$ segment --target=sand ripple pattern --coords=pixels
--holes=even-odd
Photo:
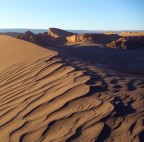
[[[90,86],[85,83],[91,78],[85,75],[83,71],[77,71],[73,67],[64,65],[59,58],[48,56],[50,57],[43,57],[31,60],[24,61],[16,64],[6,69],[0,73],[0,141],[3,142],[68,142],[72,141],[77,142],[83,141],[84,142],[93,142],[97,140],[103,129],[105,124],[101,120],[107,116],[112,112],[114,106],[109,103],[101,101],[96,98],[89,95]]]

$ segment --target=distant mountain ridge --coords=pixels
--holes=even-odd
[[[20,33],[24,33],[28,31],[30,31],[36,34],[41,33],[47,32],[47,29],[0,29],[0,33],[13,32]]]
[[[49,30],[47,29],[25,29],[19,28],[21,29],[17,28],[19,29],[0,29],[0,33],[10,32],[25,33],[26,31],[30,31],[36,34],[41,33],[47,32]],[[80,34],[87,33],[101,33],[108,32],[111,30],[65,30],[67,31]],[[144,32],[144,30],[121,30],[117,31],[115,30],[112,32],[118,33],[126,31],[133,32]]]

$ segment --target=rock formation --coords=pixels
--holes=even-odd
[[[73,33],[63,30],[56,28],[49,28],[48,31],[48,35],[54,38],[67,38],[65,37],[70,36],[74,34],[75,33]]]
[[[105,47],[114,48],[130,49],[139,48],[143,48],[144,46],[144,32],[123,32],[119,34],[115,34],[114,32],[107,32],[103,34],[79,34],[81,35],[76,34],[71,36],[67,36],[66,38],[69,44],[70,43],[78,43],[76,42],[85,43],[93,43],[100,44]]]
[[[76,35],[68,36],[66,38],[69,43],[84,42],[82,43],[89,42],[89,43],[93,42],[91,36],[87,35],[89,34],[84,34],[78,35],[80,34],[74,34]]]
[[[108,33],[110,34],[105,35],[107,34],[79,34],[81,35],[76,34],[71,36],[66,37],[67,41],[70,43],[74,43],[78,42],[85,43],[94,43],[101,44],[105,45],[105,44],[110,42],[114,40],[116,40],[120,37],[116,34],[112,34]]]
[[[130,49],[140,48],[144,48],[144,32],[123,32],[119,34],[117,34],[113,32],[108,32],[101,34],[77,34],[73,33],[63,30],[55,28],[49,28],[48,32],[47,32],[40,34],[35,34],[30,31],[28,31],[25,33],[3,33],[6,35],[12,36],[17,38],[20,39],[28,41],[34,43],[42,45],[50,45],[48,44],[55,45],[63,45],[67,43],[73,44],[78,43],[82,44],[87,43],[90,45],[92,43],[101,45],[101,47],[115,48]]]
[[[117,40],[115,40],[105,45],[108,47],[111,48],[116,48],[129,49],[144,48],[144,37],[135,37],[137,36],[133,37],[134,36],[130,37],[122,37]]]
[[[122,32],[118,35],[124,37],[132,37],[135,36],[133,37],[140,36],[144,36],[144,32]]]
[[[47,32],[40,34],[42,33],[38,34],[35,34],[30,31],[26,31],[28,32],[22,34],[21,32],[21,34],[17,34],[15,37],[19,39],[25,40],[30,42],[43,45],[46,44],[50,43],[50,40],[48,35]]]
[[[106,44],[107,47],[112,48],[121,48],[126,49],[127,48],[125,42],[127,41],[123,38],[119,38],[118,40],[114,41],[113,41],[110,43]]]
[[[75,34],[76,35],[68,36],[66,37],[67,41],[71,43],[72,41],[72,43],[77,42],[79,42],[83,40],[84,36],[85,35],[81,35]]]

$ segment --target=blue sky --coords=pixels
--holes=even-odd
[[[0,0],[0,28],[27,28],[46,29],[49,27],[55,27],[64,29],[97,30],[144,30],[144,0]]]

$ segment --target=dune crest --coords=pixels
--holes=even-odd
[[[57,55],[57,53],[53,51],[46,49],[34,44],[21,40],[19,40],[15,38],[7,36],[1,35],[0,36],[0,52],[1,50],[0,59],[0,71],[1,71],[6,68],[19,62],[22,61],[35,58],[39,56],[52,56]]]

